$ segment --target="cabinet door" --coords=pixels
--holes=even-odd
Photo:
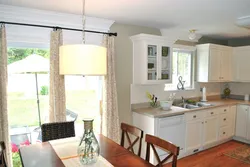
[[[238,105],[237,108],[236,125],[236,136],[239,137],[246,139],[247,135],[247,123],[248,115],[249,107],[245,105]]]
[[[212,81],[219,81],[220,79],[220,59],[221,51],[217,49],[211,48],[209,52],[210,52],[209,57],[209,80]]]
[[[159,69],[158,73],[161,75],[158,76],[158,80],[167,80],[171,81],[171,70],[172,66],[171,68],[172,62],[171,64],[172,60],[172,49],[170,47],[166,46],[159,46],[160,50],[159,49],[158,59],[159,63],[158,65]]]
[[[205,147],[209,147],[211,144],[215,144],[216,140],[217,142],[218,126],[218,117],[216,116],[212,116],[214,117],[209,117],[205,119],[204,126],[203,142],[204,142],[203,146]]]
[[[247,125],[247,140],[250,140],[250,110],[248,110],[248,114]]]
[[[147,80],[152,81],[157,80],[157,70],[158,66],[157,61],[157,45],[147,45]]]
[[[250,81],[250,76],[249,74],[250,68],[249,64],[250,60],[250,50],[239,50],[241,49],[237,50],[237,52],[235,56],[234,54],[236,61],[236,81]]]
[[[232,66],[231,68],[231,63],[232,59],[231,61],[232,55],[231,50],[221,50],[220,61],[220,65],[221,69],[220,67],[221,74],[220,79],[224,81],[230,81],[231,79],[232,69],[231,71]]]
[[[202,139],[203,123],[201,119],[200,120],[192,121],[187,122],[186,129],[186,152],[189,153],[193,153],[198,152],[202,145]]]
[[[231,134],[230,132],[230,137],[234,136],[235,134],[235,130],[236,126],[235,128],[236,124],[236,106],[231,106],[230,109],[230,122],[229,126],[231,131],[230,130]]]

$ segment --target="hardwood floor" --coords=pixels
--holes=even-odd
[[[177,162],[177,167],[250,167],[250,164],[247,164],[240,161],[224,155],[223,153],[234,149],[243,145],[245,144],[235,141],[233,141],[233,140],[213,148],[206,150],[190,156],[180,159]],[[166,167],[171,167],[171,164],[167,164]]]

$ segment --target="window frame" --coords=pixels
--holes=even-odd
[[[185,90],[191,90],[195,89],[195,72],[196,52],[196,48],[195,46],[179,45],[175,45],[177,44],[173,45],[173,51],[172,51],[173,53],[177,51],[186,53],[190,53],[191,51],[191,72],[190,85],[189,87],[185,87]],[[174,91],[178,90],[176,86],[174,89],[173,81],[174,83],[173,79],[171,84],[169,84],[165,84],[165,91]],[[173,57],[172,59],[172,68],[174,63],[173,61]],[[172,72],[172,79],[174,78],[173,75],[173,69]],[[166,89],[169,88],[170,88],[170,90]],[[171,85],[173,86],[171,87],[170,85]],[[173,56],[173,54],[171,55]],[[182,89],[181,91],[183,91]]]

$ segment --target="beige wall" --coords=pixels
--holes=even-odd
[[[116,79],[117,83],[118,101],[118,108],[119,112],[120,122],[123,122],[132,123],[132,115],[130,109],[130,85],[132,82],[132,69],[133,71],[132,62],[132,43],[129,37],[140,33],[152,34],[157,35],[161,35],[160,30],[156,29],[138,26],[121,24],[116,23],[111,26],[111,32],[116,32],[119,34],[118,35],[115,39],[115,43],[116,65]]]

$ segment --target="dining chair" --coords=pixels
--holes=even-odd
[[[7,167],[6,161],[5,158],[5,149],[6,151],[5,143],[2,141],[0,141],[0,167]]]
[[[46,142],[46,141],[58,139],[70,137],[75,137],[75,132],[74,121],[70,121],[72,122],[63,122],[49,123],[45,123],[41,125],[42,138],[42,142]]]
[[[131,150],[135,155],[134,148],[135,144],[138,142],[139,142],[139,146],[137,155],[140,156],[141,154],[141,148],[143,135],[143,131],[140,129],[134,126],[126,124],[127,123],[121,123],[122,134],[121,141],[121,146],[126,148],[127,150]],[[125,145],[125,136],[126,136],[129,146],[127,148],[123,145]],[[129,135],[130,134],[136,137],[134,141],[132,142],[131,143],[131,139]]]
[[[146,161],[150,162],[149,161],[150,157],[150,146],[152,147],[154,154],[158,162],[157,167],[163,167],[165,162],[173,156],[172,165],[172,167],[177,167],[177,158],[179,154],[179,147],[178,147],[171,143],[167,141],[157,137],[147,134],[145,140],[147,144],[146,151]],[[160,158],[155,148],[155,146],[156,146],[165,151],[169,153],[167,157],[162,160],[160,160]]]

